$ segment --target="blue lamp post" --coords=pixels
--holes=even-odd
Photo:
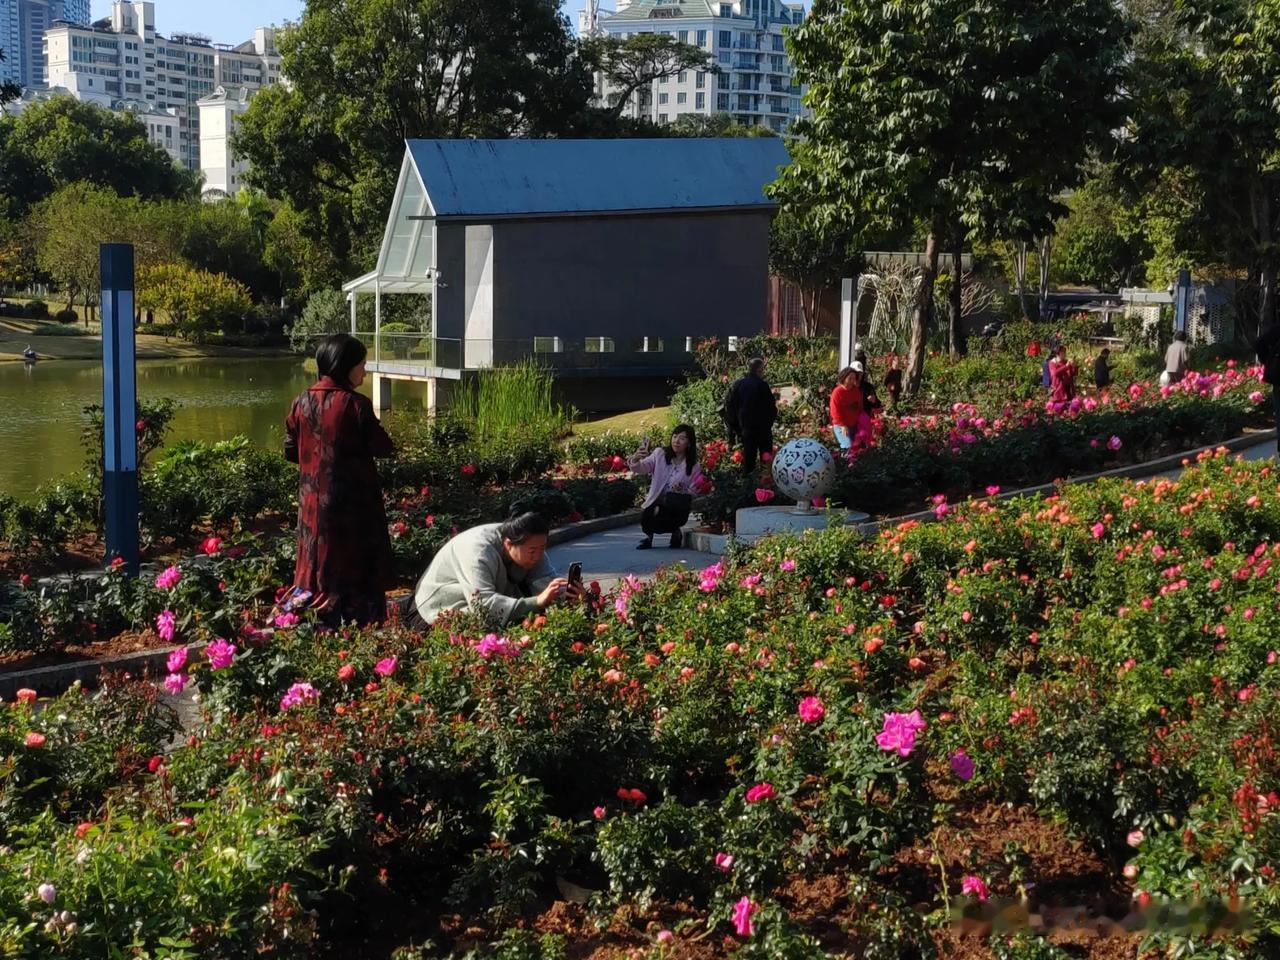
[[[130,574],[137,575],[139,563],[139,506],[137,464],[137,429],[136,360],[134,318],[134,250],[132,244],[101,244],[100,259],[104,387],[104,446],[103,487],[108,558],[121,558]]]

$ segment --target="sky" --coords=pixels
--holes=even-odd
[[[154,0],[157,32],[164,35],[180,32],[205,34],[215,42],[238,43],[252,38],[254,27],[282,23],[300,16],[304,6],[303,0],[231,0],[227,4],[211,3],[207,0]],[[583,8],[583,0],[563,0],[562,8],[576,31],[577,12]],[[111,0],[92,0],[92,15],[95,20],[110,16]],[[476,0],[476,2],[498,2],[498,0]],[[612,7],[612,3],[606,2],[603,6]]]

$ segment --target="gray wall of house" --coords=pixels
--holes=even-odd
[[[555,368],[587,374],[624,371],[637,375],[666,375],[686,370],[692,359],[685,351],[685,338],[753,334],[762,330],[766,319],[769,212],[732,213],[493,221],[492,326],[495,364],[529,355],[534,337],[561,337],[565,352],[536,354],[539,360]],[[438,266],[443,287],[438,293],[436,337],[474,336],[465,321],[469,306],[484,298],[478,287],[486,253],[486,228],[448,223],[437,225]],[[585,352],[586,339],[612,337],[613,353]],[[645,336],[662,339],[662,352],[641,352],[639,342]]]

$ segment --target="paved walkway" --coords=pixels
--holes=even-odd
[[[603,591],[607,592],[628,575],[650,576],[661,566],[682,563],[692,569],[700,569],[716,562],[715,556],[695,550],[668,548],[669,535],[656,535],[653,549],[644,551],[634,548],[643,538],[641,527],[637,524],[594,534],[550,548],[548,555],[553,566],[562,574],[574,560],[582,562],[584,582],[598,581]]]
[[[582,561],[584,581],[597,580],[606,593],[620,580],[631,574],[641,577],[653,575],[660,567],[682,562],[691,569],[699,569],[711,565],[717,559],[714,555],[686,549],[671,550],[664,545],[669,541],[666,536],[655,537],[655,547],[648,551],[637,551],[634,546],[643,536],[638,524],[594,534],[552,548],[547,552],[554,567],[563,573],[574,560]],[[1238,455],[1247,460],[1271,459],[1276,456],[1276,443],[1266,442],[1250,447]],[[1176,478],[1183,471],[1179,468],[1151,476]]]

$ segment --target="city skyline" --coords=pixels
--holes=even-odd
[[[155,4],[157,28],[160,33],[180,32],[204,34],[216,42],[237,43],[251,36],[255,27],[282,23],[300,18],[305,5],[304,0],[261,0],[256,4],[225,8],[196,0],[153,0]],[[584,0],[561,0],[561,11],[570,21],[572,28],[576,34],[578,12],[584,8]],[[112,0],[92,0],[92,19],[98,20],[109,16]],[[612,8],[615,3],[605,0],[605,6]]]

